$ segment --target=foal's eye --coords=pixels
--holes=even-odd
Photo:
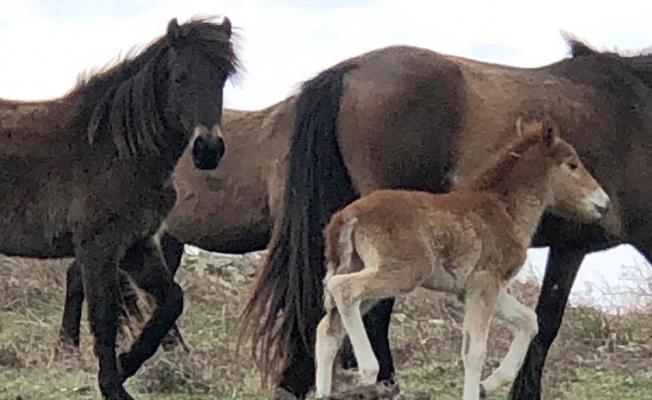
[[[569,162],[568,164],[568,168],[569,167],[571,171],[573,171],[577,170],[578,166],[579,165],[575,162]]]

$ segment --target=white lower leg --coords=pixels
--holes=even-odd
[[[339,315],[334,308],[326,314],[317,327],[315,352],[316,372],[316,392],[315,397],[319,399],[329,397],[331,393],[333,365],[339,348],[344,337],[344,332]]]
[[[462,354],[465,373],[464,377],[463,398],[465,400],[478,400],[480,395],[480,382],[482,371],[486,356],[486,342],[477,337],[471,336],[467,330],[463,334],[467,337],[465,341],[466,346],[463,345],[463,350],[467,352]]]
[[[467,284],[466,307],[463,325],[463,341],[462,354],[465,372],[463,394],[463,400],[480,400],[480,380],[486,356],[486,351],[489,327],[500,291],[497,284],[493,285],[492,276],[485,272],[472,275]]]
[[[345,330],[348,335],[355,355],[357,360],[362,385],[370,385],[376,382],[379,369],[379,365],[364,327],[360,307],[361,303],[358,296],[352,297],[350,289],[343,289],[347,284],[351,284],[351,279],[354,274],[347,276],[334,276],[327,284],[335,302]],[[343,291],[351,296],[346,298],[342,295]]]
[[[536,313],[520,303],[512,296],[504,292],[502,292],[497,305],[498,317],[502,320],[506,322],[514,333],[514,339],[507,354],[497,369],[486,379],[481,383],[487,393],[495,390],[506,384],[513,382],[521,366],[532,338],[536,335],[538,329]]]

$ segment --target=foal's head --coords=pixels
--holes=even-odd
[[[559,127],[547,117],[531,121],[524,122],[521,118],[517,122],[517,132],[522,138],[532,140],[536,143],[521,155],[525,158],[529,158],[535,164],[545,163],[545,170],[548,181],[546,197],[550,212],[557,215],[588,223],[593,222],[604,216],[610,205],[610,200],[608,196],[595,179],[586,169],[573,146],[559,136]]]

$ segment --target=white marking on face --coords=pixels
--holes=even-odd
[[[591,193],[586,199],[586,206],[589,213],[595,215],[597,218],[601,218],[606,213],[610,206],[610,199],[606,192],[602,188],[598,188]]]
[[[200,136],[200,135],[204,134],[208,132],[208,128],[206,126],[202,125],[198,125],[194,128],[192,140],[193,138],[193,140]]]

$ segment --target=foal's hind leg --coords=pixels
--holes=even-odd
[[[350,274],[333,276],[327,283],[327,289],[332,295],[343,324],[352,346],[359,365],[360,380],[362,385],[370,385],[375,383],[379,370],[379,364],[376,358],[365,330],[360,309],[364,286],[362,286],[360,281],[367,281],[374,273],[368,269]]]
[[[350,274],[333,276],[327,283],[327,287],[337,304],[338,310],[341,316],[359,365],[362,384],[375,384],[379,369],[379,365],[363,325],[361,315],[368,311],[377,299],[386,298],[408,293],[415,289],[429,273],[430,265],[414,262],[404,268],[403,263],[391,262]],[[360,307],[361,303],[365,309],[361,311]],[[408,273],[404,273],[408,267]]]
[[[505,384],[512,382],[515,378],[526,354],[529,344],[538,331],[537,316],[535,312],[521,303],[503,289],[499,297],[497,304],[497,316],[508,325],[514,334],[514,339],[507,354],[498,368],[486,379],[481,384],[483,388],[486,392],[490,392]]]
[[[345,331],[339,314],[336,309],[330,309],[318,325],[316,332],[315,357],[316,367],[316,391],[315,398],[327,398],[331,395],[333,364],[339,348],[345,335]]]

